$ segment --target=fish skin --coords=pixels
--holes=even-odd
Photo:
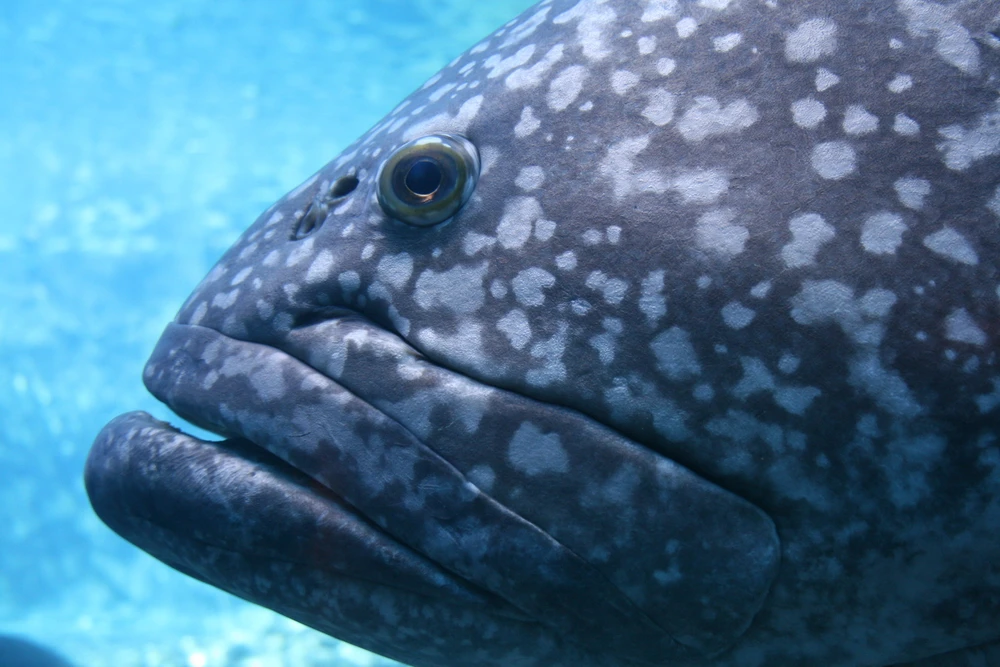
[[[192,294],[159,342],[143,374],[148,389],[181,416],[226,438],[222,443],[201,442],[139,412],[113,420],[96,439],[84,477],[97,514],[120,534],[181,571],[353,643],[413,665],[681,665],[686,666],[988,664],[1000,635],[1000,377],[996,352],[1000,326],[1000,98],[997,87],[1000,2],[771,2],[747,0],[556,0],[540,3],[457,59],[328,165],[261,215]],[[483,170],[471,200],[445,223],[421,229],[390,219],[377,203],[375,173],[404,142],[432,133],[463,134],[478,148]],[[327,213],[313,233],[296,239],[295,226],[312,205]],[[326,193],[343,177],[358,178],[356,190],[332,202]]]

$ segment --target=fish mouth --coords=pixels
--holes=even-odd
[[[119,534],[179,570],[351,642],[414,665],[501,664],[512,649],[541,657],[540,665],[655,665],[666,659],[700,659],[724,651],[745,631],[767,594],[777,569],[779,548],[773,522],[756,507],[578,413],[481,384],[428,361],[396,335],[354,313],[304,321],[267,344],[236,339],[206,327],[172,322],[162,336],[143,373],[147,388],[181,417],[224,438],[220,443],[193,438],[143,413],[130,413],[111,422],[96,439],[84,477],[96,512]]]

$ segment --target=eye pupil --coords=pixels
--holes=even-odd
[[[429,197],[435,193],[440,186],[443,179],[443,175],[440,165],[434,160],[424,158],[415,161],[408,171],[404,181],[405,186],[415,195],[422,197]]]

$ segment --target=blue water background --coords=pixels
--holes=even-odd
[[[256,665],[382,665],[370,656],[180,575],[117,538],[91,513],[80,475],[90,443],[103,424],[121,412],[138,409],[178,422],[141,387],[140,370],[161,330],[211,265],[258,213],[333,157],[448,61],[531,4],[530,0],[378,0],[369,2],[285,0],[0,0],[0,632],[18,632],[53,644],[80,665]]]

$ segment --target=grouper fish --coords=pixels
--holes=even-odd
[[[136,411],[113,420],[96,438],[84,475],[95,512],[120,535],[182,572],[352,643],[409,664],[428,667],[845,666],[1000,665],[1000,1],[840,0],[545,0],[457,58],[345,151],[261,215],[217,264],[168,325],[144,370],[144,384],[179,416],[222,437],[206,442]]]

